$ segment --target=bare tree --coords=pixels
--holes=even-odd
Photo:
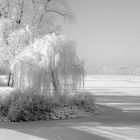
[[[33,30],[38,30],[44,26],[46,27],[46,32],[51,32],[55,31],[56,28],[57,30],[57,25],[55,25],[55,23],[54,19],[58,16],[60,16],[64,18],[64,19],[73,20],[74,18],[74,16],[65,0],[0,0],[0,16],[6,18],[12,18],[18,28],[22,26],[27,24],[31,27],[33,27]]]

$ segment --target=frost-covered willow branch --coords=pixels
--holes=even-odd
[[[69,93],[69,92],[77,89],[83,79],[84,69],[82,66],[80,61],[76,55],[75,44],[71,41],[67,41],[67,39],[62,35],[57,35],[54,33],[52,34],[46,35],[40,38],[36,38],[32,44],[28,46],[18,55],[14,59],[11,64],[11,69],[14,75],[15,79],[15,87],[18,88],[22,89],[27,88],[35,88],[43,93],[49,93],[50,89],[53,88],[54,90],[54,94],[58,95],[62,93]]]

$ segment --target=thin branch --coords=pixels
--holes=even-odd
[[[24,0],[20,3],[19,2],[20,10],[20,15],[18,20],[17,18],[17,23],[20,24],[23,16],[23,12],[24,4]]]
[[[54,10],[49,9],[51,10],[46,10],[46,12],[48,12],[58,14],[64,17],[72,18],[72,16],[66,13],[62,13],[58,11]]]
[[[38,23],[39,24],[42,20],[44,16],[44,12],[43,11],[42,15],[41,15],[39,20]],[[44,7],[44,11],[46,11],[47,7],[47,6],[50,1],[48,0],[45,5]]]

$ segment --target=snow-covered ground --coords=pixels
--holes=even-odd
[[[77,139],[83,140],[88,139],[86,140],[92,139],[109,140],[140,140],[140,118],[139,120],[140,112],[140,76],[121,76],[95,75],[91,75],[86,77],[85,82],[85,88],[95,95],[96,102],[102,104],[115,107],[123,110],[123,112],[116,113],[114,108],[106,113],[100,113],[94,116],[94,118],[89,118],[78,122],[78,120],[72,120],[69,123],[68,120],[63,121],[39,122],[8,124],[6,127],[1,125],[0,134],[0,139],[7,140],[19,140],[17,139],[37,140],[63,139],[71,140],[72,139],[76,140]],[[12,88],[4,87],[0,87],[0,91],[7,90],[13,90]],[[1,81],[5,82],[6,77],[3,77],[3,79],[0,77]]]

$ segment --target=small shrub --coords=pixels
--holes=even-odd
[[[8,118],[9,120],[13,122],[24,121],[30,121],[43,120],[62,119],[78,118],[83,116],[87,113],[91,113],[95,111],[95,103],[94,99],[92,95],[88,93],[79,93],[72,96],[68,96],[64,95],[49,97],[44,95],[40,95],[40,94],[33,90],[28,89],[28,90],[23,91],[19,90],[15,91],[9,95],[8,95],[6,99],[2,101],[0,101],[0,116]]]
[[[46,118],[46,114],[48,114],[50,112],[51,108],[48,102],[47,103],[48,99],[44,100],[43,96],[36,93],[30,92],[29,93],[29,89],[27,93],[25,93],[26,91],[19,93],[14,95],[12,99],[11,106],[10,104],[8,115],[11,121],[30,121],[41,120],[45,120]]]
[[[95,100],[93,96],[94,95],[92,95],[89,93],[79,93],[74,95],[69,99],[69,102],[72,107],[73,106],[77,106],[77,107],[85,110],[86,111],[90,111],[94,108],[95,104]]]

